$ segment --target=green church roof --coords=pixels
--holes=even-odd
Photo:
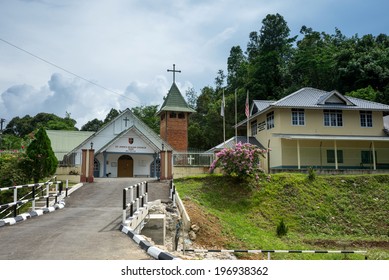
[[[176,84],[173,81],[173,83],[161,107],[161,108],[157,114],[159,114],[164,111],[168,111],[185,112],[193,113],[196,112],[196,111],[189,107],[185,100],[181,94]]]

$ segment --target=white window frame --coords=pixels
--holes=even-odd
[[[267,129],[269,130],[275,127],[274,122],[274,111],[271,112],[266,115],[266,119]]]
[[[327,127],[343,127],[343,115],[342,110],[323,110],[323,118],[324,126]]]
[[[255,120],[250,123],[251,129],[251,136],[256,136],[258,131],[257,126],[257,120]]]
[[[360,126],[364,128],[372,128],[373,126],[373,122],[372,111],[360,111]]]
[[[292,109],[291,120],[293,126],[305,126],[305,110],[303,109]]]

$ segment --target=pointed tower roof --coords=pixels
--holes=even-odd
[[[192,113],[196,112],[196,111],[189,107],[187,103],[182,95],[174,81],[161,107],[158,113],[156,114],[162,114],[160,113],[164,111],[168,111],[185,112]]]

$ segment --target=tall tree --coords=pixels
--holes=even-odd
[[[81,127],[81,131],[98,131],[103,125],[103,121],[99,120],[96,118],[90,121],[89,121]]]
[[[156,114],[158,109],[158,105],[152,105],[148,106],[145,106],[135,107],[130,110],[140,119],[152,129],[155,133],[159,134],[159,118]]]
[[[120,113],[121,112],[113,108],[111,108],[110,112],[109,112],[104,120],[104,124],[108,123],[118,116]]]
[[[339,79],[339,87],[342,92],[349,92],[361,88],[372,86],[374,90],[384,92],[389,82],[389,57],[388,36],[382,34],[376,37],[370,34],[361,37],[355,36],[347,40],[340,51],[337,56],[337,64]]]
[[[203,88],[196,102],[196,113],[191,114],[190,117],[188,131],[188,140],[189,148],[193,148],[205,150],[219,143],[223,138],[223,132],[222,119],[220,115],[220,98],[218,98],[217,93],[214,88],[208,86]]]
[[[263,19],[261,28],[259,34],[251,32],[247,51],[249,58],[248,76],[247,87],[252,94],[251,96],[256,99],[278,99],[284,95],[284,89],[291,79],[288,69],[288,65],[293,51],[292,45],[297,37],[289,37],[290,30],[286,22],[282,16],[278,13],[274,15],[269,14]]]
[[[197,108],[196,107],[197,98],[198,98],[197,94],[194,88],[189,88],[185,93],[187,100],[188,106],[193,109]]]
[[[217,78],[216,76],[215,81],[216,89],[217,91],[221,89],[224,85],[225,80],[226,76],[223,71],[223,70],[219,69],[217,73]]]
[[[290,65],[290,70],[293,77],[293,85],[295,85],[294,89],[308,86],[325,90],[333,90],[336,86],[336,60],[335,60],[338,49],[337,44],[341,44],[339,35],[335,38],[323,32],[321,33],[314,31],[310,28],[303,26],[299,32],[304,35],[303,39],[297,42],[297,48],[292,59],[292,63]]]
[[[244,87],[244,78],[246,77],[247,65],[247,59],[244,54],[240,46],[235,46],[230,49],[230,54],[227,60],[227,86],[230,90],[234,91],[236,89]]]

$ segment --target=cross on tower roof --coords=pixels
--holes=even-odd
[[[173,64],[173,70],[167,69],[167,72],[173,72],[173,83],[175,83],[175,73],[178,72],[176,73],[181,73],[181,70],[175,70],[175,64]]]

